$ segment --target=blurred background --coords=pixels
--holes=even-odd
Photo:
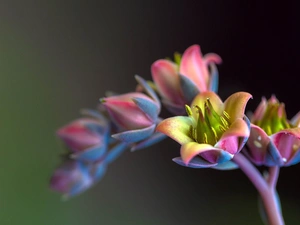
[[[234,92],[243,90],[252,93],[255,98],[248,104],[248,110],[254,110],[263,95],[269,98],[274,92],[279,100],[285,102],[289,118],[300,109],[298,98],[299,82],[299,17],[296,6],[287,2],[276,5],[257,1],[198,1],[196,5],[185,1],[101,1],[66,1],[0,0],[0,137],[0,224],[7,225],[148,225],[190,225],[239,224],[247,225],[262,224],[257,209],[257,192],[240,170],[225,172],[209,169],[197,170],[180,167],[170,160],[178,155],[179,145],[173,141],[166,140],[155,146],[134,153],[126,152],[110,166],[104,179],[91,189],[79,196],[65,202],[48,188],[49,177],[60,161],[59,155],[63,152],[62,144],[55,138],[55,130],[78,117],[80,108],[94,108],[107,89],[121,93],[132,91],[136,84],[133,75],[138,74],[147,79],[151,79],[150,66],[155,60],[173,55],[175,51],[182,52],[192,44],[200,44],[203,53],[216,52],[223,58],[223,64],[219,66],[220,76],[220,95],[224,99]],[[298,224],[300,219],[300,185],[298,181],[300,165],[282,169],[278,185],[286,224]]]

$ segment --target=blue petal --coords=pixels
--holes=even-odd
[[[190,161],[188,165],[186,165],[183,161],[181,157],[178,157],[171,159],[176,163],[182,166],[193,168],[208,168],[213,167],[217,165],[216,163],[209,163],[208,161],[204,160],[203,159],[199,157],[195,157]]]
[[[92,122],[88,123],[86,123],[85,126],[87,128],[91,131],[99,134],[108,134],[109,130],[110,132],[110,126],[109,128],[108,124],[106,124],[102,126],[96,123]]]
[[[219,163],[219,164],[213,167],[212,168],[212,169],[223,170],[231,170],[239,168],[237,167],[239,166],[235,163],[231,161],[228,161],[224,163]]]
[[[224,163],[232,159],[233,157],[233,155],[227,152],[222,150],[221,152],[220,150],[220,155],[218,157],[218,163],[221,164],[219,163]]]
[[[187,77],[182,75],[179,75],[181,88],[182,91],[185,99],[187,102],[185,103],[189,105],[194,99],[196,95],[200,92],[199,89],[194,82]]]
[[[77,183],[73,183],[73,185],[68,193],[64,196],[63,195],[64,199],[70,198],[69,197],[77,195],[81,193],[91,186],[92,182],[92,180],[89,173],[89,169],[87,165],[87,164],[78,161],[75,163],[77,163],[80,175],[80,178],[75,182]]]
[[[251,123],[248,117],[245,115],[243,118],[243,119],[246,123],[248,127],[249,131],[251,128]]]
[[[280,154],[277,148],[273,142],[271,140],[267,146],[267,153],[265,158],[265,162],[264,165],[269,166],[280,166],[284,163]]]
[[[139,98],[137,97],[132,99],[139,108],[154,122],[156,121],[159,113],[160,109],[157,104],[154,103],[154,102],[144,98]]]
[[[124,151],[125,150],[127,149],[128,145],[128,144],[123,142],[123,143],[118,144],[107,153],[107,155],[104,160],[108,164],[112,162],[121,155]]]
[[[102,179],[105,174],[107,168],[107,164],[106,164],[102,162],[101,162],[97,164],[93,167],[93,171],[94,173],[93,175],[94,181],[98,181]]]
[[[119,133],[112,135],[112,137],[121,141],[129,143],[133,143],[136,142],[141,141],[151,136],[155,130],[156,124],[154,124],[146,128],[136,130],[132,130]]]
[[[131,149],[132,152],[138,150],[148,147],[161,141],[167,137],[165,134],[158,132],[156,133],[155,133],[147,139],[134,145]]]
[[[143,78],[137,75],[135,75],[135,78],[139,84],[143,87],[147,94],[151,96],[159,105],[160,103],[160,102],[156,94],[153,90],[147,83]]]
[[[210,66],[211,75],[209,85],[209,90],[210,90],[217,93],[218,91],[219,75],[218,70],[215,64],[213,63],[212,63],[208,66]]]
[[[86,161],[91,162],[93,162],[99,159],[104,156],[107,150],[107,146],[104,144],[99,145],[94,147],[92,147],[84,151],[78,152],[71,155],[72,158],[78,160]]]
[[[248,135],[247,137],[243,137],[239,138],[239,149],[242,149],[245,145],[249,137]],[[251,125],[250,121],[247,116],[244,116],[243,118],[247,125],[249,130],[251,129],[250,126]]]
[[[294,165],[300,162],[300,151],[298,150],[296,154],[294,155],[296,156],[293,156],[292,160],[285,165],[285,166],[289,166]]]

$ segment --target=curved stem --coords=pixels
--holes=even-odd
[[[269,170],[268,183],[270,187],[275,189],[276,187],[279,174],[280,167],[276,166],[272,167],[270,167]]]
[[[262,176],[261,174],[245,156],[239,153],[234,156],[233,160],[245,174],[253,184],[260,194],[261,194],[267,191],[268,189],[268,185],[265,180]]]
[[[261,197],[264,204],[266,213],[268,218],[269,225],[285,225],[279,208],[277,203],[275,187],[278,175],[278,169],[273,168],[270,172],[270,186],[261,174],[253,164],[244,156],[241,153],[234,156],[233,160],[245,174],[257,189]]]

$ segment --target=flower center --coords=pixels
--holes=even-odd
[[[193,112],[190,107],[186,105],[186,110],[188,115],[195,121],[194,125],[190,126],[190,137],[194,139],[197,143],[203,143],[213,145],[215,145],[221,137],[224,132],[230,127],[230,118],[229,114],[225,111],[220,115],[215,111],[209,99],[207,99],[204,104],[204,111],[197,105],[192,106],[196,108],[196,112]]]
[[[293,127],[288,121],[286,118],[286,113],[284,104],[282,103],[277,102],[273,103],[269,101],[267,105],[267,108],[261,120],[253,121],[252,123],[260,127],[269,135],[271,135],[281,130]]]

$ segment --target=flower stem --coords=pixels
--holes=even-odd
[[[269,186],[273,188],[274,190],[276,187],[279,174],[279,170],[280,170],[278,166],[273,166],[275,167],[270,167],[269,170],[268,182]]]
[[[277,201],[275,188],[279,172],[279,169],[276,167],[271,167],[268,182],[265,180],[261,174],[253,164],[244,156],[241,153],[234,156],[233,160],[245,174],[253,184],[259,193],[262,199],[264,205],[268,220],[269,225],[284,225],[284,223]]]

